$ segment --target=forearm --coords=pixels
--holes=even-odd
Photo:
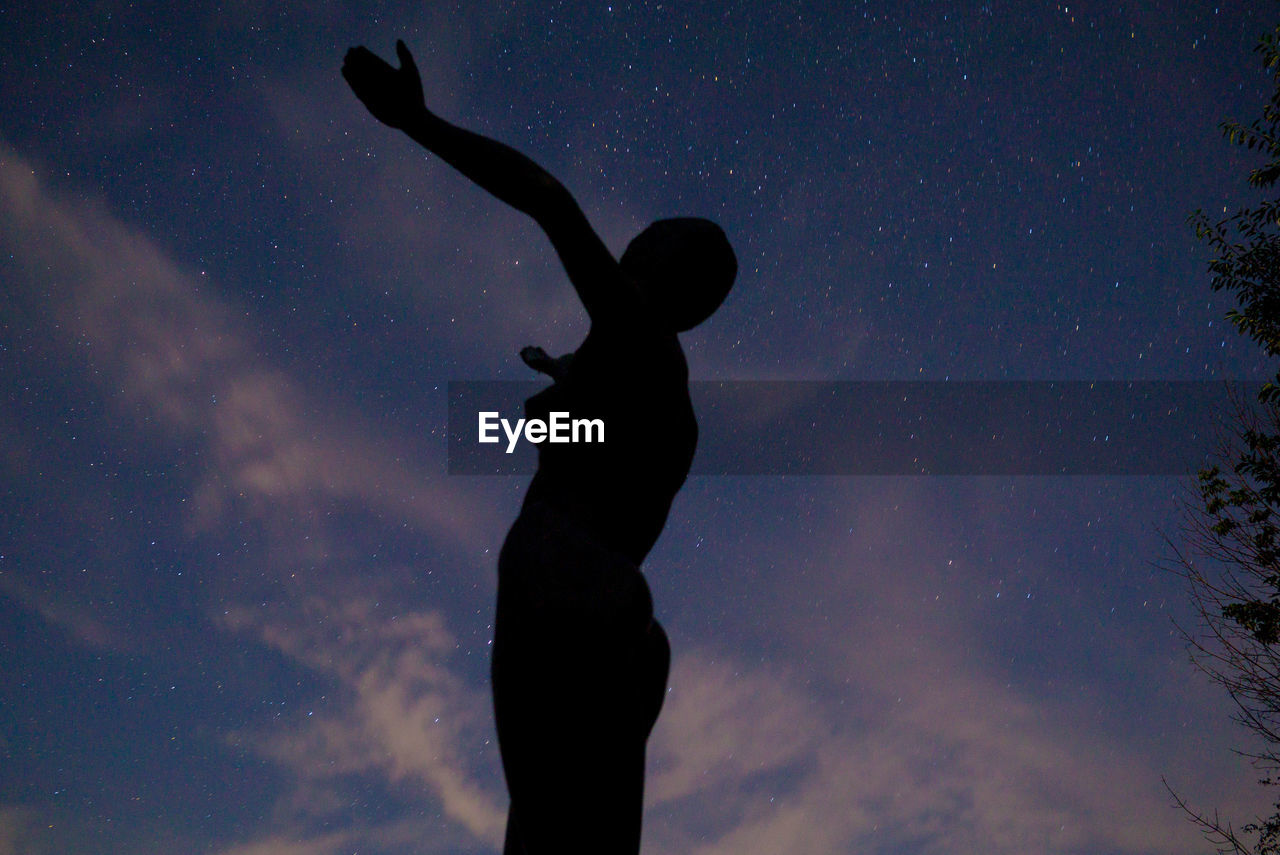
[[[493,196],[534,218],[554,240],[557,225],[563,226],[565,218],[582,217],[580,210],[570,194],[555,178],[529,158],[510,147],[484,136],[453,125],[424,109],[403,126],[403,130],[412,138]]]
[[[453,125],[423,107],[400,126],[412,138],[492,195],[533,218],[549,238],[589,315],[594,319],[611,312],[623,296],[616,261],[592,228],[578,205],[566,188],[545,170],[523,154],[499,142]]]

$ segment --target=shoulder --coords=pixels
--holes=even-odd
[[[640,311],[593,319],[587,336],[575,354],[574,361],[588,364],[611,363],[624,369],[629,373],[636,371],[654,372],[666,375],[674,372],[682,380],[687,380],[687,363],[677,334],[650,321]]]

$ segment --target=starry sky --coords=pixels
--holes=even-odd
[[[0,853],[474,853],[499,851],[506,805],[486,682],[497,552],[528,478],[447,474],[447,385],[452,381],[534,379],[516,354],[527,343],[566,353],[586,334],[586,319],[540,231],[366,114],[337,73],[347,47],[361,43],[387,57],[400,37],[415,51],[430,107],[446,118],[520,148],[562,179],[615,253],[653,218],[694,214],[719,221],[739,254],[739,281],[720,313],[682,338],[695,380],[1261,380],[1269,370],[1227,325],[1185,217],[1253,202],[1243,180],[1254,161],[1221,141],[1220,120],[1256,117],[1272,86],[1250,49],[1275,20],[1270,4],[523,2],[274,4],[243,2],[0,8],[0,634]],[[649,745],[645,853],[1198,853],[1207,847],[1173,807],[1162,778],[1193,804],[1244,820],[1268,807],[1222,693],[1191,668],[1174,622],[1194,622],[1179,582],[1156,566],[1176,533],[1185,481],[1174,477],[721,475],[691,477],[645,570],[675,651],[667,703]]]

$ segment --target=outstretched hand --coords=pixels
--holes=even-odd
[[[573,357],[572,353],[557,358],[553,358],[547,354],[543,348],[534,346],[526,346],[520,352],[520,356],[527,366],[539,372],[547,375],[558,382],[566,376]]]
[[[395,68],[363,46],[351,48],[345,56],[342,73],[352,90],[375,118],[392,128],[404,128],[413,118],[426,112],[424,97],[419,72],[409,51],[402,40],[395,44],[401,68]]]

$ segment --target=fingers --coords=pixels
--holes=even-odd
[[[380,66],[384,67],[391,68],[390,64],[374,53],[363,46],[358,46],[349,49],[344,58],[344,65],[372,67]]]
[[[384,60],[364,47],[360,46],[349,49],[344,58],[342,69],[343,78],[354,85],[357,79],[367,81],[376,79],[379,74],[394,74],[396,70]]]
[[[357,74],[360,68],[369,66],[369,58],[373,55],[363,46],[350,48],[345,55],[342,68],[342,73],[345,79],[351,80],[352,74]]]
[[[364,46],[356,46],[349,49],[344,58],[344,74],[347,67],[358,68],[366,68],[383,67],[394,70],[390,64]],[[397,40],[396,49],[402,69],[410,70],[417,76],[417,68],[412,56],[407,47],[402,40]]]
[[[396,45],[396,52],[401,64],[401,69],[410,70],[416,75],[417,71],[416,64],[408,48],[402,40],[397,40]]]
[[[368,60],[372,58],[376,59],[376,56],[364,46],[356,46],[349,49],[344,57],[344,64],[355,64],[368,62]]]

